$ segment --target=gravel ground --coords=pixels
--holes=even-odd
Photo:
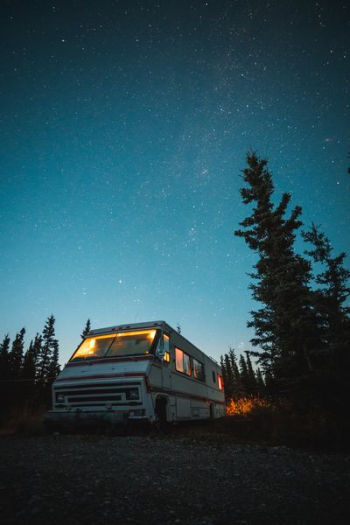
[[[106,436],[58,435],[31,437],[0,437],[0,518],[2,524],[43,523],[50,525],[142,523],[171,524],[331,524],[338,525],[350,522],[350,456],[310,454],[281,447],[264,447],[225,443],[203,442],[177,435],[159,437],[148,434],[110,437]]]

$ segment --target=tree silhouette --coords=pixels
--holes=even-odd
[[[243,180],[248,185],[240,190],[244,205],[254,205],[251,215],[240,223],[241,229],[235,231],[235,235],[243,238],[247,244],[258,256],[258,261],[254,266],[255,272],[250,274],[252,279],[250,286],[254,300],[262,304],[261,308],[251,312],[252,318],[247,325],[255,329],[255,336],[251,341],[254,346],[261,348],[261,352],[252,352],[265,373],[269,372],[271,378],[276,380],[281,391],[285,391],[299,379],[308,373],[308,363],[304,354],[303,345],[306,333],[313,333],[315,329],[312,322],[309,288],[311,265],[307,260],[294,252],[295,233],[302,225],[300,219],[301,207],[296,206],[287,217],[287,209],[291,199],[290,194],[284,193],[278,205],[273,205],[274,187],[271,174],[267,168],[267,160],[260,158],[252,151],[247,156],[248,167],[243,170]]]
[[[81,335],[82,340],[83,339],[87,336],[91,329],[91,323],[90,319],[88,319],[85,326],[83,331]]]

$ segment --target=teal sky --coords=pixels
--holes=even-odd
[[[94,328],[124,323],[162,319],[174,326],[179,322],[184,336],[216,360],[231,345],[239,352],[251,348],[249,341],[253,334],[245,327],[253,305],[247,285],[254,258],[243,241],[232,234],[249,211],[241,204],[239,191],[246,153],[251,147],[269,159],[278,198],[284,190],[292,192],[292,205],[302,205],[304,224],[318,223],[332,241],[336,252],[350,249],[349,103],[349,7],[345,2],[229,1],[56,1],[2,2],[1,91],[1,173],[0,218],[1,251],[0,268],[0,337],[27,327],[26,344],[42,329],[49,314],[54,313],[62,363],[68,361],[88,317]]]

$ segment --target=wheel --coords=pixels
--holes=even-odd
[[[155,420],[154,424],[156,429],[164,433],[168,433],[169,431],[169,425],[167,420],[166,409],[166,400],[162,398],[156,401],[155,410]]]

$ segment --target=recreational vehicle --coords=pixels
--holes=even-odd
[[[214,419],[225,415],[224,389],[221,369],[217,362],[210,358],[164,321],[122,325],[93,330],[89,332],[54,382],[52,388],[52,409],[46,413],[44,422],[50,427],[63,426],[72,423],[107,422],[113,425],[133,420],[149,422],[164,428],[168,423],[187,420]]]

